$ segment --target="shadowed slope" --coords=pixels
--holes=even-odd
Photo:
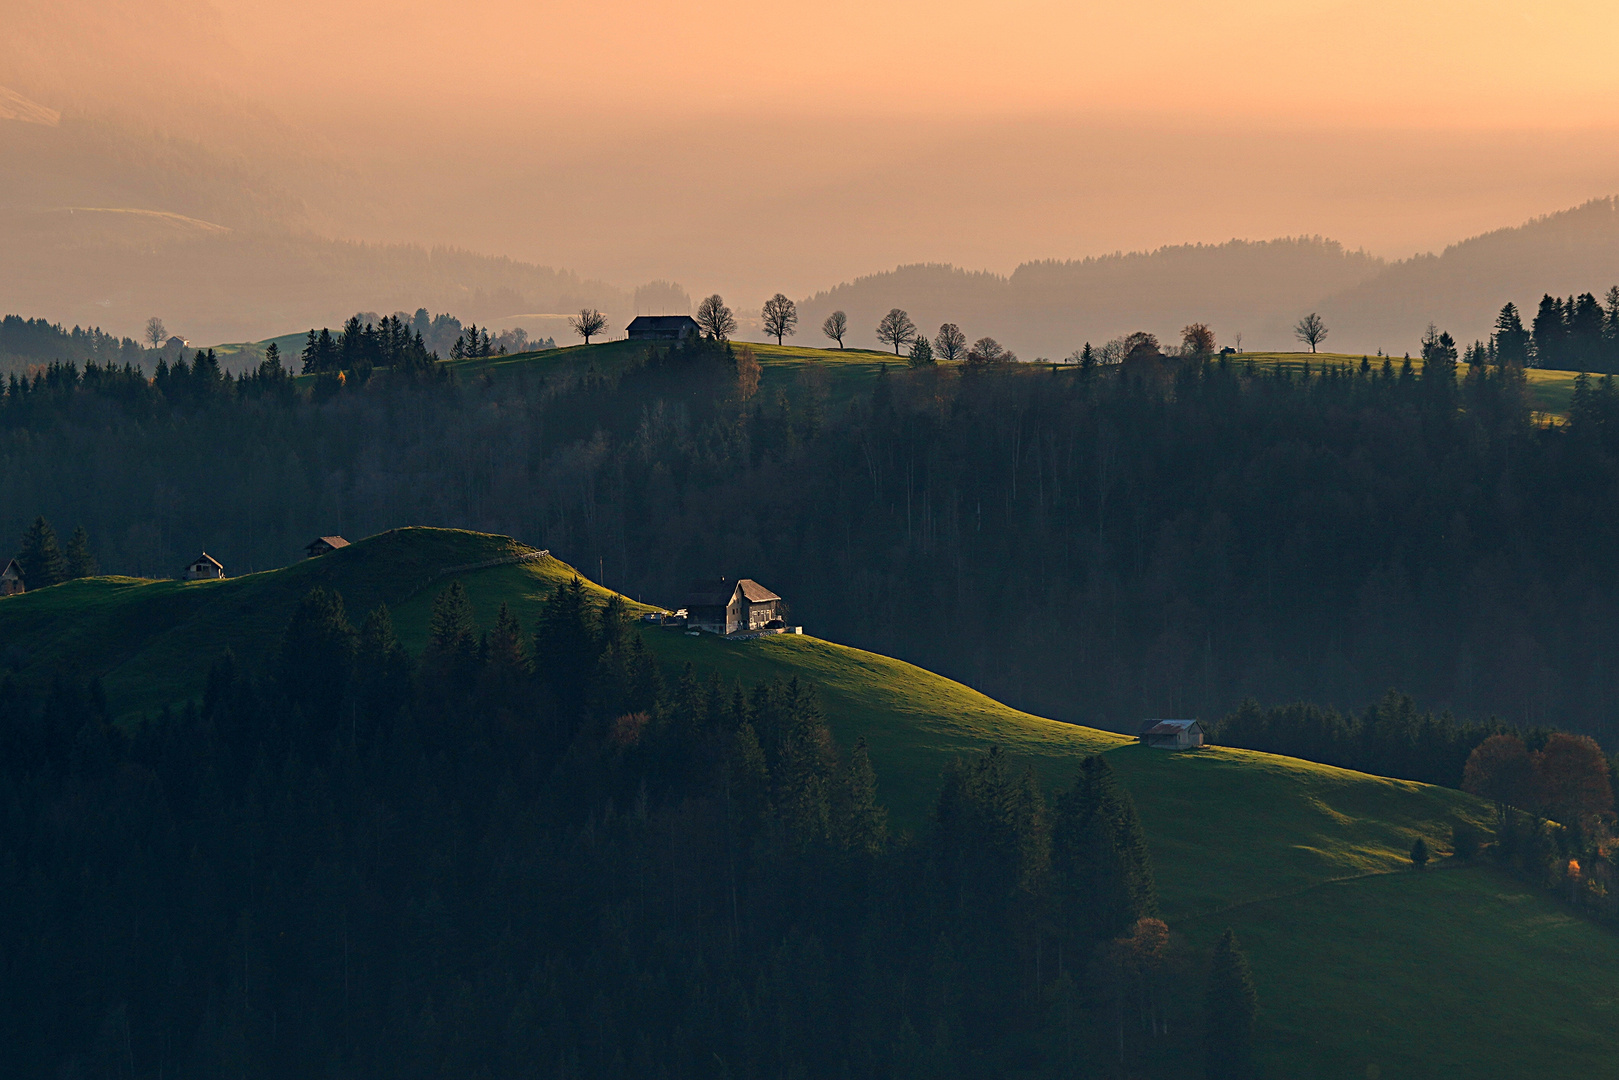
[[[1236,928],[1252,958],[1263,1008],[1261,1033],[1272,1075],[1359,1078],[1375,1063],[1385,1076],[1433,1075],[1445,1065],[1471,1076],[1619,1075],[1607,1046],[1619,995],[1619,939],[1489,868],[1460,866],[1442,858],[1425,874],[1410,872],[1406,854],[1417,835],[1443,853],[1453,821],[1489,822],[1489,807],[1459,792],[1244,750],[1214,747],[1193,753],[1153,752],[1119,735],[1034,717],[903,661],[804,636],[784,635],[742,642],[649,629],[642,637],[673,674],[687,663],[731,681],[798,677],[819,686],[831,728],[842,746],[867,739],[883,800],[902,829],[924,825],[948,761],[995,744],[1040,775],[1050,792],[1072,780],[1084,755],[1104,751],[1137,802],[1155,863],[1164,914],[1176,930],[1204,948],[1228,925]],[[439,529],[403,529],[279,570],[223,581],[188,584],[99,577],[0,601],[0,637],[13,664],[38,675],[68,663],[104,678],[115,712],[141,715],[200,693],[209,663],[228,645],[253,665],[269,662],[296,601],[317,584],[341,590],[354,621],[378,603],[390,604],[403,643],[421,649],[434,596],[452,580],[463,581],[482,626],[506,603],[530,629],[554,586],[575,576],[571,566],[549,558],[444,572],[533,552],[510,538]]]

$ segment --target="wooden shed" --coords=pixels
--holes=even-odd
[[[1204,734],[1198,720],[1172,720],[1154,719],[1145,721],[1139,737],[1141,742],[1150,747],[1171,750],[1177,750],[1201,747],[1204,741]]]
[[[221,579],[226,576],[222,564],[204,552],[186,566],[184,576],[185,580],[189,581],[215,579]]]
[[[0,571],[0,596],[6,596],[20,594],[25,591],[24,575],[19,563],[14,558],[9,560]]]
[[[343,547],[349,546],[349,542],[341,536],[319,536],[305,547],[308,558],[314,558],[324,555]]]

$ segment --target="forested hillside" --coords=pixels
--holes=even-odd
[[[1246,697],[1361,707],[1395,685],[1428,707],[1612,735],[1616,671],[1606,659],[1619,643],[1611,549],[1619,514],[1604,496],[1616,471],[1612,390],[1584,383],[1566,427],[1534,427],[1512,369],[1374,366],[1299,372],[1167,359],[1110,371],[892,369],[798,362],[768,393],[747,397],[728,351],[698,350],[596,369],[579,358],[627,354],[613,346],[502,364],[500,377],[424,383],[380,370],[368,381],[264,392],[265,383],[175,381],[169,394],[129,383],[61,378],[6,395],[0,414],[10,536],[41,512],[64,530],[86,525],[104,570],[168,576],[203,548],[236,573],[290,562],[310,536],[430,521],[529,536],[633,596],[676,607],[693,576],[754,576],[789,599],[794,620],[835,638],[922,663],[1032,711],[1128,729],[1143,715],[1221,715]]]
[[[255,1076],[643,1075],[764,1077],[839,1073],[876,1079],[927,1071],[1064,1076],[1113,1061],[1167,1076],[1202,1058],[1202,1022],[1166,1029],[1160,1021],[1172,974],[1203,980],[1196,955],[1167,935],[1134,802],[1099,757],[1051,799],[994,751],[962,761],[948,774],[925,840],[892,843],[865,744],[835,745],[813,686],[796,681],[729,687],[707,671],[665,681],[614,598],[598,610],[577,581],[558,587],[532,635],[506,611],[481,629],[458,582],[438,594],[423,655],[402,649],[384,605],[352,622],[340,594],[318,587],[303,596],[268,654],[212,660],[203,701],[130,731],[111,725],[101,687],[60,679],[44,691],[0,679],[0,805],[4,805],[0,1023],[12,1068],[30,1075]],[[1252,1007],[1211,1033],[1213,1051],[1252,1059]],[[1252,992],[1245,964],[1212,989]],[[1090,962],[1099,942],[1116,938],[1117,957]]]
[[[736,641],[631,626],[635,606],[509,537],[411,527],[261,575],[190,583],[91,577],[0,601],[0,636],[16,674],[0,678],[1,866],[9,868],[0,949],[23,974],[5,984],[7,1041],[18,1061],[94,1072],[120,1060],[133,1075],[300,1072],[337,1061],[356,1074],[522,1073],[553,1053],[572,1075],[615,1074],[650,1057],[670,1075],[703,1075],[717,1053],[735,1076],[837,1064],[852,1076],[1005,1075],[1187,1076],[1248,1028],[1223,929],[1254,942],[1255,1052],[1278,1077],[1330,1061],[1329,1076],[1360,1077],[1367,1062],[1404,1075],[1457,1065],[1478,1076],[1519,1077],[1530,1067],[1601,1075],[1615,940],[1561,905],[1565,860],[1577,856],[1592,884],[1611,880],[1591,841],[1552,826],[1499,831],[1483,864],[1461,838],[1488,839],[1490,805],[1462,793],[1225,747],[1168,755],[1103,732],[1028,716],[908,664],[803,635]],[[1379,736],[1413,725],[1409,702],[1385,702]],[[1611,916],[1601,889],[1584,890],[1581,906]],[[1470,978],[1434,985],[1427,970],[1466,970]],[[1425,1007],[1387,1015],[1390,992]],[[1432,872],[1413,872],[1416,850],[1432,852]]]

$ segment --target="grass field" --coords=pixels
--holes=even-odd
[[[1619,937],[1566,914],[1557,904],[1491,869],[1438,860],[1422,875],[1409,871],[1405,853],[1418,835],[1443,852],[1454,820],[1488,821],[1488,808],[1461,793],[1242,750],[1215,748],[1180,755],[1147,750],[1118,735],[1033,717],[904,662],[806,636],[780,635],[743,643],[647,628],[643,638],[671,670],[689,662],[733,680],[799,676],[820,686],[833,732],[843,746],[863,735],[870,747],[882,797],[900,828],[921,828],[947,761],[995,743],[1040,774],[1049,791],[1070,781],[1083,755],[1104,751],[1136,798],[1152,847],[1166,919],[1194,943],[1205,947],[1229,924],[1249,947],[1261,996],[1263,1035],[1273,1076],[1362,1078],[1449,1075],[1495,1077],[1619,1075],[1610,1033],[1619,1012]],[[265,662],[300,596],[316,583],[340,589],[355,622],[376,603],[388,603],[405,644],[421,648],[433,597],[454,578],[464,581],[482,624],[505,602],[531,627],[550,589],[574,571],[551,559],[445,574],[441,569],[516,555],[526,549],[509,538],[446,530],[394,531],[288,568],[224,581],[186,584],[100,577],[0,601],[0,655],[29,673],[71,663],[103,678],[113,707],[130,720],[200,693],[208,664],[227,645],[250,663]]]
[[[828,403],[839,404],[869,385],[882,367],[904,368],[905,358],[894,354],[858,349],[838,350],[737,342],[736,348],[751,347],[761,364],[760,399],[771,401],[778,390],[817,389]],[[619,340],[587,346],[577,345],[507,356],[448,362],[451,369],[463,380],[487,377],[494,380],[523,377],[552,377],[582,373],[590,368],[610,372],[626,366],[647,354],[648,343]]]

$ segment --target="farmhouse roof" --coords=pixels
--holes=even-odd
[[[204,551],[199,557],[193,560],[189,565],[194,565],[205,562],[222,569],[222,563],[212,557]]]
[[[639,330],[648,331],[657,331],[677,333],[683,328],[697,328],[699,324],[689,315],[641,315],[635,317],[627,328],[627,333]]]
[[[782,598],[750,578],[737,581],[722,578],[696,582],[689,588],[687,607],[720,607],[727,606],[740,588],[743,599],[750,603],[764,603]]]
[[[25,576],[21,566],[15,558],[10,558],[4,566],[0,566],[0,577],[13,574],[20,579]]]
[[[306,547],[312,548],[322,543],[333,549],[349,546],[349,542],[341,536],[319,536]]]
[[[1143,735],[1175,735],[1199,725],[1197,720],[1167,720],[1155,719],[1146,721],[1141,733]]]
[[[751,603],[761,603],[781,599],[780,596],[767,589],[752,579],[741,579],[738,584],[742,591],[744,599]]]

